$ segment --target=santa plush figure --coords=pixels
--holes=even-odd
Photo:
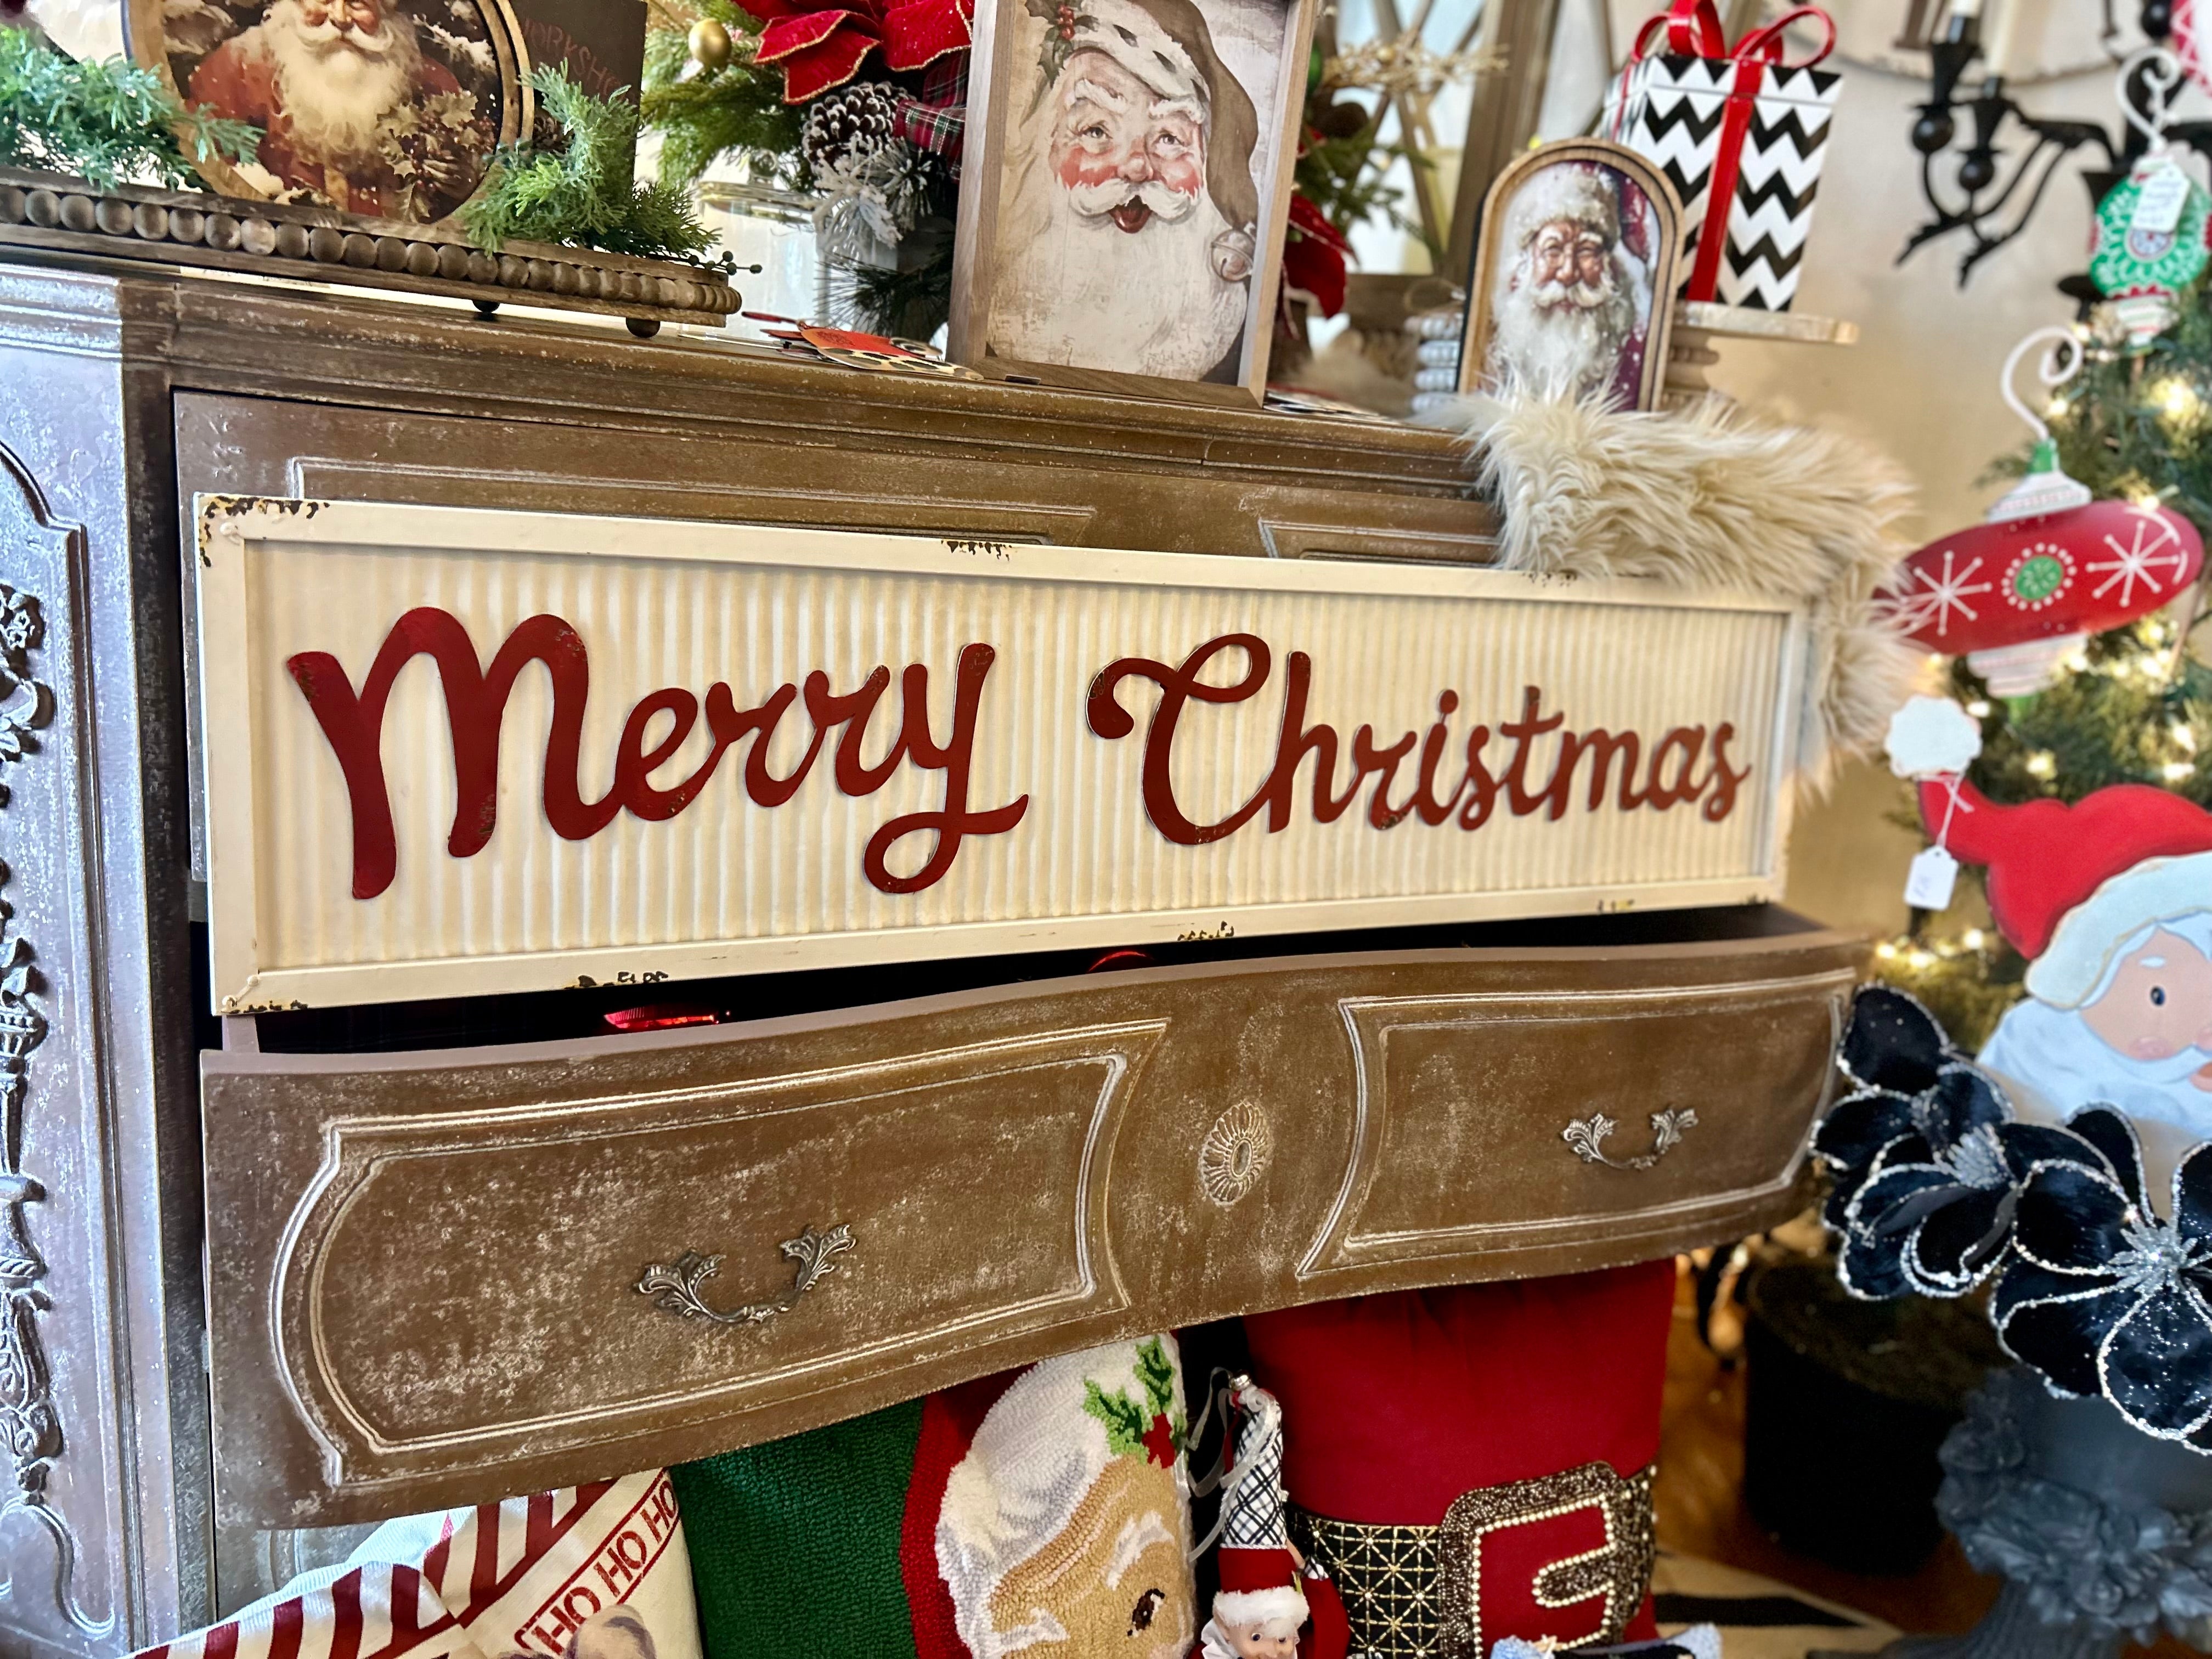
[[[2008,806],[1990,800],[1961,775],[1979,749],[1978,726],[1953,703],[1917,698],[1893,720],[1888,746],[1893,771],[1917,779],[1922,819],[1948,855],[1987,867],[1986,890],[1994,921],[2029,963],[2025,999],[2008,1012],[1978,1060],[2005,1085],[2021,1118],[2057,1123],[2092,1103],[2116,1106],[2134,1121],[2142,1138],[2153,1200],[2162,1203],[2173,1167],[2191,1146],[2212,1138],[2212,814],[2180,796],[2146,785],[2104,788],[2070,805],[2048,799]]]
[[[1327,1575],[1306,1562],[1289,1540],[1283,1479],[1284,1448],[1281,1407],[1273,1396],[1243,1376],[1231,1382],[1230,1406],[1238,1416],[1234,1452],[1224,1477],[1218,1567],[1220,1582],[1209,1620],[1201,1632],[1200,1659],[1346,1659],[1349,1638],[1341,1604]]]

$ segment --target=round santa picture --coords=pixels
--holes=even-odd
[[[1537,150],[1501,175],[1486,200],[1464,355],[1466,388],[1605,402],[1626,409],[1649,408],[1663,369],[1663,337],[1655,297],[1670,293],[1678,235],[1676,210],[1665,186],[1631,154],[1591,141],[1570,141]]]
[[[228,194],[268,201],[315,204],[372,217],[424,223],[448,216],[479,188],[496,145],[520,131],[520,111],[513,22],[501,0],[168,0],[133,11],[135,55],[164,68],[185,102],[261,128],[264,135],[253,161],[200,167],[210,183]]]

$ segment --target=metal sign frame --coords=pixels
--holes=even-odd
[[[1194,938],[1754,902],[1779,896],[1807,653],[1804,617],[1778,601],[1423,564],[1176,555],[721,524],[392,504],[203,496],[196,502],[203,773],[216,1007],[223,1013]],[[1315,793],[1322,758],[1285,731],[1299,675],[1298,734],[1327,730],[1330,793]],[[556,661],[578,669],[565,750]]]

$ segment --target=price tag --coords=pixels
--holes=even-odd
[[[1908,905],[1918,908],[1942,911],[1952,902],[1959,869],[1958,860],[1942,846],[1925,848],[1912,861],[1904,894]]]
[[[2140,191],[2130,219],[2130,232],[2170,234],[2177,228],[2190,192],[2191,180],[2182,167],[2168,155],[2148,159],[2139,176]]]

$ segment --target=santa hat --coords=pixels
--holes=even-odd
[[[1486,1654],[1504,1636],[1570,1644],[1656,1636],[1646,1595],[1652,1550],[1650,1473],[1656,1454],[1675,1274],[1669,1261],[1570,1278],[1369,1296],[1245,1318],[1255,1376],[1282,1402],[1291,1530],[1311,1564],[1328,1571],[1349,1619],[1352,1650],[1388,1656],[1442,1651]]]
[[[1564,221],[1584,226],[1597,232],[1609,246],[1620,240],[1623,230],[1619,198],[1592,165],[1565,161],[1539,170],[1512,196],[1509,222],[1510,246],[1523,248],[1546,225]]]
[[[1988,866],[1987,892],[1992,915],[2002,933],[2031,962],[2025,987],[2035,999],[2062,1009],[2077,1008],[2096,994],[2112,957],[2146,928],[2212,908],[2212,813],[2181,797],[2148,785],[2118,785],[2097,791],[2071,806],[2048,799],[2011,806],[1995,804],[1964,781],[1942,776],[1920,782],[1923,820],[1958,859]]]
[[[1231,1401],[1240,1414],[1235,1453],[1223,1502],[1222,1540],[1217,1559],[1221,1587],[1213,1601],[1214,1618],[1225,1625],[1283,1620],[1294,1629],[1307,1620],[1309,1608],[1290,1548],[1283,1479],[1284,1449],[1281,1408],[1273,1395],[1246,1381],[1238,1384]]]

